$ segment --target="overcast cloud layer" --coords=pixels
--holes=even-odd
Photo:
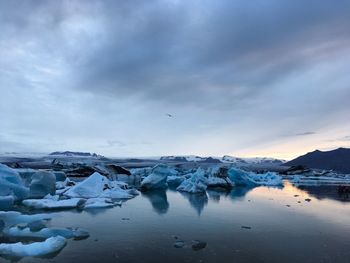
[[[349,121],[350,111],[350,1],[259,0],[185,1],[168,0],[158,1],[8,1],[0,0],[0,152],[46,152],[58,150],[94,151],[109,156],[151,156],[173,154],[268,156],[287,158],[318,148],[323,149],[350,145],[350,125]]]

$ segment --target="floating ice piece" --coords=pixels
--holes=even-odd
[[[169,176],[168,175],[167,180],[168,185],[175,186],[179,186],[185,179],[184,177],[180,176],[175,176],[171,175],[173,176]]]
[[[5,210],[9,210],[13,207],[14,201],[14,197],[11,195],[7,196],[0,196],[0,210],[4,211]]]
[[[52,173],[50,172],[41,171],[34,173],[32,176],[32,180],[30,184],[30,194],[29,194],[31,198],[42,198],[48,194],[54,195],[56,190],[56,185],[55,187],[56,180],[56,176]]]
[[[62,182],[66,180],[67,178],[66,174],[62,171],[55,171],[53,172],[56,178],[56,182]]]
[[[111,199],[107,198],[90,198],[92,199],[88,199],[85,204],[84,209],[102,208],[114,207],[114,204]]]
[[[207,179],[204,175],[206,174],[202,168],[198,168],[195,172],[191,174],[191,177],[183,181],[177,188],[178,191],[181,191],[191,193],[203,193],[206,191],[207,187]]]
[[[130,199],[134,197],[134,195],[130,194],[128,190],[124,190],[120,188],[111,188],[113,189],[108,189],[104,190],[100,197],[116,199]]]
[[[208,178],[207,182],[207,186],[210,187],[216,187],[227,188],[231,188],[235,185],[234,184],[229,178],[223,178],[211,176],[211,177]]]
[[[162,189],[167,187],[167,176],[170,175],[176,175],[176,171],[172,168],[168,166],[163,164],[159,164],[154,167],[149,175],[145,178],[143,180],[141,183],[141,189],[143,190]]]
[[[35,221],[44,220],[50,220],[51,218],[51,216],[47,214],[46,214],[24,215],[19,212],[12,211],[6,212],[4,212],[0,211],[0,221],[3,221],[5,225],[5,227],[8,227],[22,223],[27,223],[27,224]]]
[[[63,188],[67,187],[67,185],[71,183],[70,179],[68,178],[67,178],[63,181],[57,181],[55,185],[56,185],[56,191],[58,190],[65,189]]]
[[[273,172],[269,172],[262,174],[257,174],[253,172],[249,172],[236,168],[230,168],[228,172],[229,177],[231,181],[233,181],[235,185],[240,186],[260,186],[258,185],[267,186],[283,186],[283,182],[281,177],[275,173]]]
[[[46,199],[27,199],[22,201],[22,204],[25,206],[37,209],[69,209],[81,207],[84,205],[85,201],[84,199],[78,198],[73,198],[64,200]]]
[[[36,242],[29,244],[24,244],[20,242],[16,243],[9,244],[3,243],[0,244],[0,255],[12,256],[17,257],[24,257],[31,256],[33,257],[42,256],[56,252],[60,251],[66,244],[66,239],[61,236],[57,236],[46,239],[44,242]]]
[[[105,186],[109,184],[109,180],[107,178],[96,172],[89,176],[88,178],[72,187],[63,194],[69,197],[90,198],[94,198],[99,197],[102,193],[105,187]]]
[[[16,200],[20,200],[25,198],[27,197],[29,193],[29,189],[25,187],[21,178],[17,172],[13,169],[5,165],[1,164],[0,165],[0,193],[3,195],[13,195]]]
[[[292,183],[300,185],[339,185],[346,184],[344,185],[350,184],[350,175],[342,175],[332,174],[328,176],[320,176],[306,175],[308,176],[300,175],[296,175],[288,176],[285,178],[288,178]]]
[[[80,239],[86,238],[89,237],[89,233],[87,231],[77,228],[78,229],[58,228],[43,228],[38,231],[31,231],[29,227],[21,228],[17,226],[16,227],[12,227],[4,231],[4,234],[9,237],[13,237],[32,238],[48,238],[57,236],[61,236],[67,239],[73,238]]]

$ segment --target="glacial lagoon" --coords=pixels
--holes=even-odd
[[[236,262],[241,263],[270,262],[317,262],[348,263],[350,258],[350,206],[349,197],[337,194],[337,186],[306,186],[297,188],[286,181],[283,188],[265,187],[248,188],[244,187],[236,187],[231,192],[210,190],[206,194],[186,194],[171,189],[143,193],[117,207],[81,211],[67,210],[51,213],[53,218],[49,224],[56,227],[80,227],[89,231],[90,237],[84,240],[69,240],[66,246],[59,253],[41,258],[21,258],[20,262],[150,262]],[[199,249],[194,249],[195,241],[200,241],[202,245]],[[11,262],[2,257],[1,262]]]

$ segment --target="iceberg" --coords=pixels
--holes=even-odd
[[[167,179],[168,175],[175,175],[177,174],[175,169],[163,164],[159,164],[154,167],[151,172],[147,177],[142,180],[141,185],[141,189],[144,190],[162,189],[167,188]]]
[[[21,242],[8,244],[6,243],[0,243],[0,255],[19,257],[24,257],[31,256],[33,257],[42,256],[56,252],[60,251],[66,244],[66,239],[61,236],[54,236],[56,237],[51,237],[42,242],[36,242],[29,244],[24,244]]]
[[[228,174],[230,179],[235,185],[240,186],[248,186],[252,187],[257,186],[283,186],[283,182],[281,176],[280,176],[273,172],[269,172],[261,174],[259,174],[252,172],[248,172],[234,167],[229,169]]]
[[[27,197],[29,193],[29,189],[24,186],[22,179],[18,173],[13,169],[5,165],[1,164],[0,165],[0,193],[2,196],[13,195],[16,200],[21,200]]]
[[[177,188],[176,190],[184,192],[193,193],[205,193],[207,188],[207,179],[205,176],[205,172],[202,168],[198,168],[194,173],[190,174],[190,177],[182,182]]]
[[[33,198],[42,198],[48,194],[54,195],[56,190],[56,176],[52,173],[50,172],[41,171],[34,173],[32,176],[32,180],[29,187],[30,189],[30,197]]]
[[[109,184],[109,180],[108,179],[97,172],[96,172],[89,176],[88,178],[72,187],[65,192],[64,195],[69,197],[88,198],[94,198],[99,197],[102,193],[105,187],[105,186]]]

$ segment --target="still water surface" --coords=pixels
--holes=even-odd
[[[288,184],[282,189],[262,187],[252,189],[238,188],[229,193],[209,190],[208,195],[188,195],[171,190],[143,194],[125,203],[120,207],[79,212],[67,211],[56,213],[51,223],[52,226],[72,227],[81,227],[87,229],[91,235],[88,239],[79,241],[69,240],[67,246],[55,257],[42,259],[24,258],[20,262],[140,262],[146,263],[169,262],[234,262],[238,263],[245,262],[253,263],[258,262],[294,262],[313,262],[350,263],[350,203],[346,197],[336,195],[334,189],[328,190],[318,187],[309,187],[302,190]],[[191,248],[192,240],[199,240],[207,243],[206,248],[196,251]],[[173,243],[177,240],[184,241],[185,245],[181,248],[175,248]],[[311,201],[305,201],[309,197]]]

